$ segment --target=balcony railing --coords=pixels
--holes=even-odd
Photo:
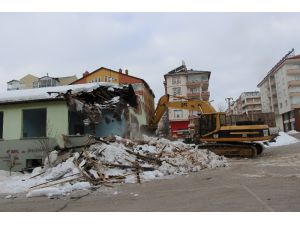
[[[289,96],[292,96],[290,97],[295,96],[300,96],[300,92],[289,92]]]
[[[288,81],[288,85],[289,87],[300,86],[300,80],[290,80],[292,81]]]
[[[198,97],[199,96],[200,98],[200,92],[195,92],[197,93],[187,93],[187,97]]]
[[[208,89],[209,82],[207,81],[192,81],[194,82],[190,81],[187,81],[186,85],[188,86],[186,87],[197,87],[201,86],[203,90],[204,89]]]
[[[291,106],[293,109],[297,109],[300,108],[300,104],[291,104]]]
[[[288,69],[287,72],[288,75],[293,75],[300,74],[300,69]]]

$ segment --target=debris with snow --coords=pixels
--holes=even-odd
[[[276,147],[286,145],[293,144],[298,142],[300,141],[296,138],[295,138],[284,132],[279,132],[279,135],[275,138],[274,142],[270,142],[264,143],[266,148],[271,147]]]
[[[12,195],[8,195],[4,198],[7,199],[17,198],[15,197],[17,196]]]
[[[68,195],[73,191],[94,188],[98,188],[101,186],[116,183],[139,183],[161,178],[172,175],[177,175],[219,167],[224,167],[228,165],[226,158],[216,155],[209,151],[201,149],[196,149],[189,145],[176,141],[171,141],[161,138],[152,138],[145,136],[143,141],[133,141],[119,137],[114,138],[111,142],[101,140],[87,148],[83,149],[80,153],[76,152],[68,159],[64,162],[60,163],[54,167],[36,168],[32,174],[23,174],[15,173],[11,176],[3,171],[0,171],[0,184],[1,188],[0,192],[9,194],[13,193],[28,192],[26,197],[44,196],[51,198]],[[98,137],[94,140],[100,140]],[[56,154],[53,153],[55,159]]]
[[[295,130],[290,130],[292,131],[288,131],[287,134],[298,134],[299,132]]]

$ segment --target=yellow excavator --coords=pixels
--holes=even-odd
[[[176,102],[169,102],[169,95],[165,95],[161,97],[159,101],[153,117],[149,124],[148,128],[152,131],[156,131],[158,123],[168,108],[182,109],[199,112],[199,118],[194,119],[195,127],[193,137],[193,141],[201,148],[207,149],[219,155],[245,157],[254,157],[262,153],[264,146],[256,141],[267,141],[272,139],[269,132],[269,127],[260,121],[245,121],[232,125],[231,119],[223,112],[217,112],[208,101],[196,100],[191,100],[178,96],[173,96],[183,100]]]

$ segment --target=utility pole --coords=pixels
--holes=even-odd
[[[233,100],[233,98],[231,97],[227,97],[229,98],[225,98],[225,100],[228,104],[228,109],[230,115],[231,112],[231,100]]]

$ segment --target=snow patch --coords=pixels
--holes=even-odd
[[[266,148],[273,147],[277,147],[281,146],[286,145],[297,143],[300,141],[298,139],[291,136],[284,132],[279,132],[279,137],[278,135],[275,139],[275,142],[268,142],[267,145],[265,145]]]

